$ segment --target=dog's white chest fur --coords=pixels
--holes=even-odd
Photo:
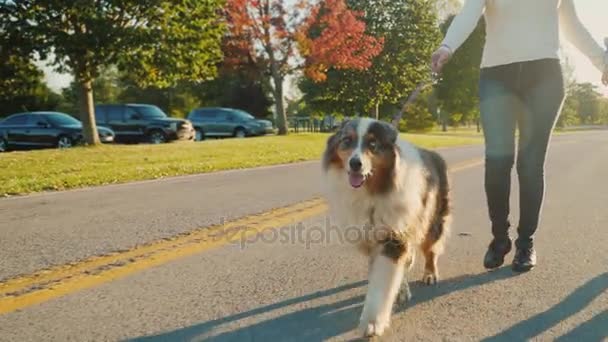
[[[406,235],[410,233],[407,225],[413,215],[417,215],[421,209],[422,186],[421,177],[424,177],[424,171],[421,160],[415,148],[406,142],[399,141],[399,154],[395,171],[395,186],[393,190],[383,194],[370,194],[364,187],[355,189],[348,183],[348,176],[343,170],[329,169],[326,174],[326,194],[330,207],[330,216],[335,224],[345,229],[387,228]],[[418,240],[416,236],[410,236],[414,240]]]

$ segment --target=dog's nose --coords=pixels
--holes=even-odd
[[[362,166],[361,160],[357,157],[354,157],[350,159],[349,164],[351,171],[358,172],[361,170]]]

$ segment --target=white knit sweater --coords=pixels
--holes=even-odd
[[[584,54],[588,57],[599,70],[604,70],[604,49],[597,43],[579,20],[572,0],[465,0],[464,6],[450,26],[443,43],[454,51],[459,48],[475,28],[482,14],[484,14],[486,25],[486,38],[481,67],[488,67],[547,58],[559,58],[560,38],[560,29],[567,39]]]

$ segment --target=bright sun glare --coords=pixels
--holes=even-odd
[[[597,41],[602,42],[604,37],[608,37],[608,33],[605,16],[608,11],[608,1],[586,0],[577,0],[575,4],[580,18],[590,32]],[[600,78],[600,73],[592,65],[583,54],[568,44],[565,52],[570,59],[575,69],[575,76],[579,82],[589,82],[600,86],[599,90],[606,96],[608,96],[608,87],[601,85]]]

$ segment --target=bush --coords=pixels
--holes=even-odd
[[[431,130],[435,124],[435,118],[428,108],[425,102],[421,101],[418,101],[408,107],[407,111],[405,112],[401,121],[400,120],[399,129],[404,132],[423,132]]]

